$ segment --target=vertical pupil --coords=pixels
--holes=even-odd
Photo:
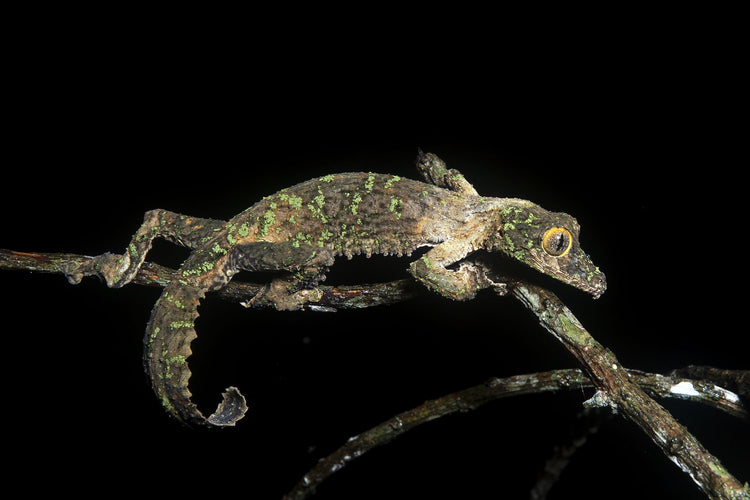
[[[555,236],[555,240],[554,248],[556,252],[562,252],[566,247],[566,238],[564,234],[560,233]]]
[[[545,251],[552,256],[558,257],[566,254],[570,248],[572,240],[572,236],[566,229],[558,227],[552,227],[543,235],[542,244]]]

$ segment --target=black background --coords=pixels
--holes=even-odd
[[[68,28],[49,21],[18,34],[7,63],[0,247],[23,251],[64,251],[91,255],[123,250],[146,210],[157,207],[197,216],[227,219],[279,188],[334,171],[374,171],[415,178],[416,147],[438,154],[485,195],[528,198],[551,210],[572,213],[582,225],[581,243],[608,277],[609,289],[598,301],[557,282],[547,282],[600,342],[614,351],[624,366],[658,373],[693,363],[747,370],[745,311],[746,253],[745,188],[747,103],[728,41],[709,47],[698,33],[663,37],[623,31],[547,40],[479,38],[463,46],[427,38],[419,29],[410,48],[354,44],[352,28],[339,36],[310,33],[287,46],[292,27],[262,36],[246,28],[204,30],[201,22],[165,33],[156,27],[102,25]],[[37,480],[18,482],[31,491],[52,484],[58,491],[192,494],[207,488],[254,498],[279,498],[317,461],[354,435],[420,402],[500,376],[576,366],[575,360],[515,300],[484,294],[464,304],[428,297],[393,306],[335,313],[251,311],[209,297],[202,305],[193,357],[191,387],[199,407],[210,414],[225,385],[239,386],[252,408],[236,429],[213,431],[186,429],[167,417],[153,396],[141,366],[141,336],[159,290],[132,286],[112,291],[92,277],[73,287],[60,276],[7,271],[1,274],[6,454],[13,456],[11,471],[33,473]],[[432,496],[525,498],[554,445],[563,441],[590,390],[513,398],[431,423],[358,460],[321,486],[317,498],[426,498]],[[703,498],[692,482],[631,424],[615,418],[575,456],[549,498],[608,498]],[[679,401],[663,402],[741,481],[750,479],[749,426],[709,408]],[[409,258],[342,259],[329,274],[329,284],[403,277]],[[177,266],[187,252],[160,242],[150,254],[159,263]]]

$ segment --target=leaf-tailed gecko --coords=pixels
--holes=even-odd
[[[188,383],[191,374],[186,361],[191,354],[190,344],[197,336],[194,326],[199,304],[206,293],[223,288],[238,271],[284,271],[260,292],[280,310],[296,310],[321,298],[316,286],[337,257],[361,254],[408,255],[422,246],[431,248],[408,266],[409,274],[429,289],[452,300],[472,299],[479,289],[492,286],[501,291],[503,283],[491,283],[474,264],[460,261],[477,249],[503,253],[535,269],[598,297],[606,290],[606,278],[579,246],[579,224],[568,214],[550,212],[529,201],[513,198],[482,197],[458,171],[449,168],[435,154],[418,152],[417,167],[426,182],[373,173],[339,173],[311,179],[268,196],[228,221],[191,217],[160,209],[148,211],[123,255],[106,253],[93,258],[88,264],[65,271],[71,283],[78,283],[85,275],[100,275],[110,287],[122,287],[133,279],[157,236],[193,250],[179,269],[178,278],[167,284],[152,310],[144,338],[144,364],[156,394],[167,411],[182,422],[218,426],[234,425],[248,410],[243,395],[233,386],[225,391],[223,401],[211,416],[205,417],[191,399]]]

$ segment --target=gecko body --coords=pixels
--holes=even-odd
[[[144,364],[155,392],[168,412],[183,422],[211,425],[233,425],[246,413],[245,399],[234,386],[227,389],[217,411],[206,418],[192,401],[188,385],[190,371],[187,365],[191,343],[197,335],[194,327],[198,306],[206,293],[223,288],[238,271],[282,271],[259,295],[281,310],[296,310],[313,303],[321,297],[316,286],[337,257],[364,254],[407,255],[424,246],[430,249],[410,264],[408,272],[429,289],[453,300],[469,300],[482,288],[503,286],[489,281],[473,264],[460,262],[476,250],[501,252],[529,266],[598,297],[606,288],[605,277],[578,245],[579,224],[568,214],[550,212],[531,202],[515,198],[481,197],[459,172],[448,168],[436,155],[420,153],[416,164],[426,182],[375,173],[338,173],[309,180],[269,195],[228,221],[190,217],[163,210],[149,210],[124,254],[104,254],[94,258],[90,264],[67,272],[72,283],[91,273],[103,276],[109,287],[120,287],[132,281],[156,236],[193,249],[180,268],[176,279],[167,285],[153,308],[144,339]]]

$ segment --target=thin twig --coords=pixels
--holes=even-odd
[[[563,443],[559,443],[554,447],[553,454],[546,462],[542,471],[530,491],[530,500],[545,500],[547,495],[559,478],[575,453],[585,445],[589,436],[597,432],[605,420],[611,419],[612,415],[603,413],[600,409],[584,408],[579,414],[568,440]]]

